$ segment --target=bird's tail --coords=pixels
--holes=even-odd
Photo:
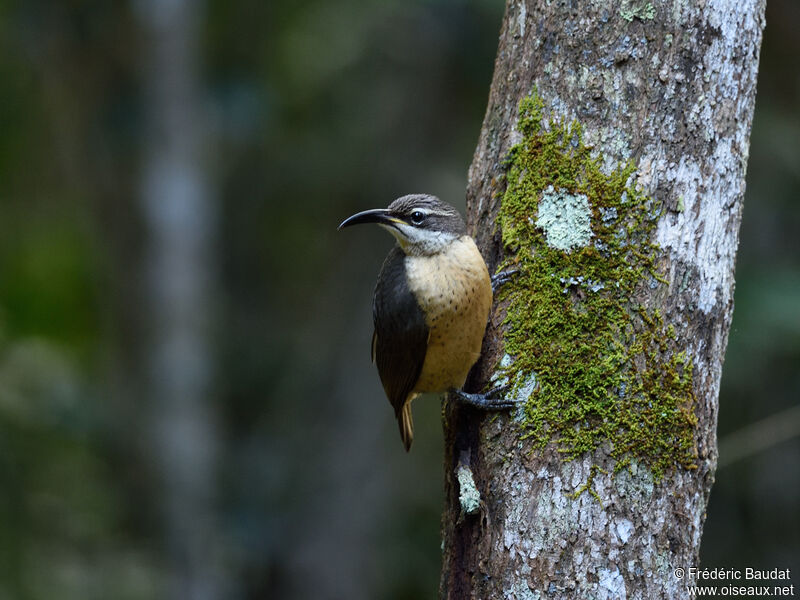
[[[411,401],[404,403],[403,407],[397,416],[400,435],[406,451],[409,452],[413,439],[413,421],[411,409]]]

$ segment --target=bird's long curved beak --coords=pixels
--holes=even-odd
[[[339,230],[354,225],[371,223],[389,226],[398,223],[405,222],[394,216],[392,216],[388,209],[372,209],[357,213],[344,220],[337,228]]]

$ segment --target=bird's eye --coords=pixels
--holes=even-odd
[[[426,215],[421,211],[415,211],[411,213],[411,219],[412,223],[416,225],[420,225],[425,219]]]

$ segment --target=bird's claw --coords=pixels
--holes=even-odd
[[[506,410],[516,407],[519,403],[517,399],[505,395],[511,386],[509,385],[504,385],[495,388],[483,394],[475,393],[468,393],[461,390],[453,389],[451,391],[461,402],[482,410]]]
[[[497,293],[501,287],[511,280],[519,272],[519,268],[511,268],[498,272],[491,276],[491,283],[493,294]]]

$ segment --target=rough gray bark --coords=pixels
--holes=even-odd
[[[684,350],[694,364],[696,468],[672,467],[659,482],[641,463],[617,470],[606,446],[568,462],[552,445],[534,453],[509,415],[489,419],[448,402],[446,412],[446,505],[443,520],[444,552],[440,593],[443,598],[685,598],[688,580],[675,577],[674,569],[697,566],[699,542],[716,463],[716,429],[719,382],[733,307],[733,277],[764,14],[764,0],[650,3],[638,2],[509,0],[502,28],[488,108],[468,178],[468,220],[492,271],[507,256],[495,224],[505,183],[504,158],[521,136],[516,127],[519,103],[535,89],[544,102],[544,121],[581,122],[585,140],[608,172],[621,161],[633,160],[635,182],[663,208],[653,238],[662,250],[658,267],[667,283],[643,291],[642,303],[676,325],[676,347]],[[476,390],[486,384],[504,353],[503,303],[493,313],[482,359],[469,385]],[[472,514],[458,496],[480,493],[480,509]],[[462,466],[467,462],[477,489],[465,489]],[[577,493],[588,481],[597,495]]]

